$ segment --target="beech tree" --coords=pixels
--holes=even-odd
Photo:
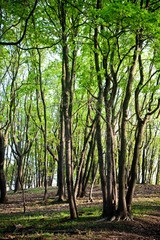
[[[5,149],[4,138],[9,130],[9,142],[12,142],[12,151],[17,159],[22,159],[20,166],[24,168],[23,177],[25,186],[31,186],[34,180],[36,186],[45,185],[45,200],[47,196],[47,181],[53,182],[49,176],[56,170],[58,182],[58,200],[62,201],[68,197],[71,216],[72,220],[78,217],[76,198],[84,196],[86,189],[87,183],[91,183],[90,199],[92,200],[92,192],[94,183],[100,174],[103,203],[102,216],[109,220],[120,219],[129,219],[131,215],[131,206],[138,174],[138,182],[159,182],[159,127],[158,117],[160,112],[159,87],[159,74],[160,70],[159,59],[159,1],[112,1],[106,2],[102,0],[84,1],[38,0],[40,1],[13,1],[3,1],[0,10],[0,27],[1,63],[3,67],[0,73],[0,89],[2,102],[1,107],[2,111],[0,119],[2,123],[0,128],[1,178],[1,198],[5,198],[5,182],[3,176],[5,161]],[[13,175],[22,182],[22,177],[13,171]],[[37,129],[41,130],[37,135]],[[29,170],[33,165],[33,171]],[[65,190],[67,184],[67,195]],[[10,150],[6,149],[10,155]]]

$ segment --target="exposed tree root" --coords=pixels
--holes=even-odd
[[[133,217],[134,216],[130,214],[126,216],[121,217],[123,216],[117,216],[116,220],[118,221],[122,220],[123,221],[134,221]]]
[[[124,217],[120,216],[113,215],[112,217],[103,217],[103,215],[99,216],[97,221],[95,222],[100,222],[105,221],[112,222],[127,221],[134,221],[133,216],[134,215],[128,215]]]

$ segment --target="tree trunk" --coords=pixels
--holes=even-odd
[[[91,185],[89,196],[89,199],[92,203],[93,201],[93,195],[92,197],[93,193],[93,189],[96,179],[96,177],[98,169],[98,163],[96,167],[94,164],[93,172],[94,171]],[[95,168],[97,169],[94,169]]]
[[[133,59],[133,63],[130,69],[130,72],[126,90],[125,96],[123,104],[122,114],[121,131],[121,145],[119,159],[119,193],[118,214],[120,218],[125,218],[127,215],[127,208],[125,192],[125,177],[126,157],[126,144],[127,138],[126,134],[127,130],[127,125],[128,109],[129,103],[131,96],[132,86],[134,78],[136,68],[138,60],[140,49],[139,44],[139,40],[137,36],[136,39],[136,47],[134,53]]]
[[[65,93],[64,106],[65,113],[64,111],[65,121],[65,145],[66,163],[66,171],[67,187],[69,202],[71,219],[74,219],[78,217],[76,204],[75,199],[74,191],[73,186],[72,164],[71,151],[71,141],[70,130],[71,120],[69,119],[68,108],[68,96],[69,92],[67,90]]]
[[[23,156],[19,156],[17,160],[17,175],[15,183],[15,188],[14,192],[16,192],[21,189],[22,182],[23,168],[23,161],[24,157]]]
[[[155,154],[155,146],[152,146],[152,149],[150,150],[151,152],[149,165],[149,169],[148,182],[150,184],[152,184],[153,172],[153,165]]]
[[[103,156],[103,152],[101,138],[101,134],[100,119],[97,124],[96,138],[97,142],[98,155],[99,169],[101,181],[101,185],[103,198],[103,211],[102,216],[105,217],[107,216],[107,209],[108,211],[107,204],[107,185],[105,173],[104,168]]]
[[[156,182],[155,182],[157,185],[160,184],[160,153],[159,151],[158,158],[157,169],[156,178]]]
[[[0,203],[4,203],[8,200],[7,199],[6,184],[4,170],[5,150],[5,143],[4,134],[3,136],[1,129],[0,131],[0,188],[1,194],[0,199]]]
[[[90,144],[90,148],[88,153],[87,158],[85,169],[85,171],[83,176],[82,191],[81,195],[79,196],[83,197],[85,195],[87,186],[91,172],[92,168],[93,168],[93,164],[95,160],[94,158],[95,144],[95,131],[92,135],[92,138]],[[91,157],[91,161],[88,160],[90,160],[90,156]],[[89,165],[89,161],[90,162],[90,168]],[[88,171],[88,166],[89,168],[89,169]]]
[[[61,125],[60,134],[60,144],[59,153],[58,170],[58,197],[59,195],[58,201],[64,201],[65,197],[65,183],[64,166],[64,145],[65,141],[64,136],[64,118],[63,105],[61,106],[60,115],[60,121]],[[62,101],[63,103],[63,98]]]
[[[78,216],[75,198],[73,186],[73,176],[72,155],[72,106],[70,105],[74,104],[72,102],[72,79],[70,75],[69,58],[69,52],[68,54],[69,48],[67,43],[66,26],[66,12],[65,5],[68,2],[64,1],[59,1],[60,6],[60,10],[61,20],[60,18],[62,29],[62,36],[63,44],[62,48],[63,58],[62,64],[64,64],[64,73],[62,69],[62,71],[64,82],[62,82],[62,92],[64,101],[63,104],[64,121],[65,129],[65,146],[66,166],[66,171],[67,189],[69,202],[70,212],[71,219],[76,219]],[[73,71],[72,75],[73,77],[74,73]]]
[[[41,98],[43,105],[43,109],[44,125],[44,129],[42,125],[41,124],[42,133],[43,131],[44,141],[44,167],[45,171],[44,180],[44,185],[45,189],[44,196],[44,200],[47,200],[48,190],[48,167],[47,150],[47,114],[45,98],[44,93],[42,80],[41,63],[41,56],[40,51],[37,47],[37,50],[39,58],[39,80],[40,86]],[[41,118],[40,119],[41,121]]]
[[[146,158],[146,149],[144,145],[143,149],[142,158],[142,184],[145,184],[146,182],[146,161],[147,163]]]
[[[137,86],[135,93],[135,107],[136,115],[138,122],[136,139],[134,148],[134,152],[133,157],[131,169],[127,195],[126,194],[127,209],[130,214],[131,210],[131,205],[135,188],[136,184],[137,176],[137,168],[140,152],[141,147],[141,143],[145,126],[149,119],[149,117],[153,114],[158,110],[159,110],[160,104],[160,100],[158,100],[158,102],[157,107],[153,110],[151,112],[151,106],[150,104],[152,103],[153,95],[151,95],[149,106],[149,110],[147,114],[146,112],[144,119],[142,119],[140,111],[139,96],[140,90],[141,92],[141,87],[144,83],[144,77],[143,66],[142,62],[141,55],[139,55],[139,62],[140,76],[140,80]],[[140,45],[142,48],[142,41]]]
[[[128,212],[131,213],[131,205],[135,188],[136,184],[137,176],[137,166],[139,158],[140,152],[140,148],[142,139],[145,126],[146,122],[139,122],[138,125],[138,130],[135,145],[134,150],[132,164],[129,179],[128,189],[126,197],[127,207]]]
[[[78,190],[80,179],[80,177],[82,177],[81,172],[82,172],[82,168],[84,163],[86,153],[88,144],[91,136],[92,136],[93,132],[95,128],[96,120],[94,119],[90,132],[89,132],[87,137],[85,137],[84,142],[83,150],[82,151],[80,160],[78,168],[76,181],[75,186],[75,197],[77,197]],[[81,184],[82,182],[82,178],[81,179]]]
[[[65,182],[64,165],[64,158],[65,140],[65,130],[64,113],[64,100],[65,82],[65,61],[63,56],[62,65],[62,76],[61,80],[62,86],[62,91],[60,111],[60,144],[59,153],[58,170],[58,174],[57,178],[58,182],[58,191],[59,201],[64,201],[65,197]]]
[[[103,211],[102,216],[107,216],[107,185],[105,173],[104,168],[103,155],[103,151],[101,139],[101,127],[100,123],[102,107],[103,92],[102,81],[100,70],[99,60],[99,56],[98,49],[99,51],[98,40],[98,26],[96,26],[94,33],[94,46],[95,50],[94,54],[95,58],[95,66],[97,74],[97,79],[99,91],[98,99],[97,104],[97,112],[96,116],[97,120],[96,131],[96,136],[98,153],[99,171],[100,172],[101,184],[103,200]],[[97,0],[97,9],[101,8],[100,7],[101,0]]]
[[[6,184],[4,172],[3,168],[3,164],[1,162],[0,167],[0,188],[1,192],[0,203],[6,203],[7,201],[7,197]],[[1,152],[0,154],[1,156]]]
[[[106,157],[107,159],[107,216],[109,219],[113,216],[114,216],[116,211],[117,205],[117,195],[116,170],[115,165],[114,148],[114,140],[113,131],[111,123],[111,110],[107,103],[105,105],[106,109],[106,113],[107,137],[106,141],[107,153]]]

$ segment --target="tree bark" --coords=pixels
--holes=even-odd
[[[43,105],[43,113],[44,119],[45,125],[44,123],[44,128],[41,127],[43,132],[44,140],[44,170],[45,168],[44,183],[45,189],[44,196],[44,200],[47,200],[48,190],[48,173],[47,171],[48,167],[47,150],[47,116],[46,105],[44,93],[42,82],[42,78],[41,65],[41,56],[40,51],[37,47],[37,50],[39,58],[39,79],[40,87],[41,97]]]
[[[0,203],[5,203],[7,202],[7,198],[6,183],[4,171],[4,167],[5,153],[5,137],[2,132],[2,130],[0,130],[0,188],[1,194],[0,199]]]
[[[88,135],[84,141],[84,144],[82,152],[81,157],[78,168],[76,181],[75,186],[75,198],[77,197],[78,189],[80,180],[80,176],[82,171],[82,169],[84,162],[87,149],[87,148],[90,138],[92,135],[95,128],[96,120],[94,119],[90,132],[89,131]]]
[[[65,32],[66,30],[66,12],[65,7],[66,1],[64,2],[60,2],[61,12],[61,16],[62,34],[63,44],[62,48],[63,52],[63,58],[65,69],[65,73],[64,92],[62,88],[63,93],[64,103],[63,109],[64,113],[65,133],[65,146],[66,166],[66,171],[67,189],[69,202],[70,212],[71,219],[76,219],[78,216],[77,209],[74,192],[73,183],[73,176],[72,155],[72,132],[71,134],[72,125],[71,127],[72,121],[72,108],[68,105],[71,103],[70,101],[72,97],[72,80],[70,75],[69,58],[68,54],[69,48],[67,44],[67,37]]]
[[[65,197],[65,183],[64,166],[64,145],[65,141],[64,134],[64,116],[63,105],[61,106],[60,115],[60,125],[61,123],[60,132],[60,145],[59,152],[58,169],[58,197],[59,195],[58,201],[64,201]],[[63,98],[62,101],[63,103]]]
[[[140,148],[142,139],[145,126],[146,122],[146,121],[144,122],[139,122],[138,125],[138,130],[135,145],[134,150],[132,164],[129,179],[128,189],[126,197],[127,209],[128,212],[131,213],[131,205],[135,188],[136,184],[137,176],[137,166],[139,158],[141,148],[140,150]]]
[[[23,168],[23,162],[24,158],[21,154],[21,156],[18,156],[17,163],[17,175],[15,183],[15,188],[14,192],[17,192],[20,188],[21,190],[22,182]]]
[[[132,86],[134,78],[136,68],[140,51],[139,42],[139,40],[137,36],[136,37],[136,47],[134,52],[133,61],[132,65],[130,69],[129,77],[126,90],[125,97],[123,103],[122,115],[121,130],[121,145],[119,159],[119,196],[118,209],[118,213],[119,217],[124,218],[127,216],[127,208],[125,190],[125,177],[126,157],[126,144],[127,138],[126,134],[127,130],[127,125],[128,109],[129,103],[131,96]]]
[[[152,101],[153,97],[153,92],[152,94],[149,103],[149,112],[146,113],[143,119],[142,118],[140,113],[139,100],[139,94],[144,81],[143,65],[142,62],[141,55],[139,55],[139,62],[140,76],[140,80],[137,86],[135,93],[135,107],[136,115],[138,122],[136,139],[134,149],[134,151],[132,163],[129,180],[129,182],[127,194],[126,196],[127,210],[130,214],[131,210],[131,205],[135,188],[136,184],[137,176],[137,168],[140,152],[140,148],[144,130],[145,127],[147,122],[149,121],[149,117],[156,112],[159,108],[160,104],[160,100],[158,100],[158,102],[157,107],[153,110],[151,112],[151,107],[150,105]],[[141,41],[140,47],[142,48],[142,43]]]
[[[97,112],[96,117],[97,121],[96,130],[96,137],[98,153],[99,171],[100,172],[101,184],[103,200],[103,210],[102,215],[103,217],[107,216],[107,185],[104,167],[103,155],[103,151],[101,139],[102,138],[101,133],[101,126],[100,121],[101,117],[103,94],[102,80],[100,71],[99,60],[99,56],[98,49],[99,51],[98,40],[98,26],[96,26],[94,33],[94,46],[95,50],[94,54],[95,58],[95,66],[97,74],[97,78],[99,91],[97,105]],[[97,9],[99,9],[100,8],[101,0],[97,0]]]
[[[156,178],[156,182],[155,182],[157,185],[160,184],[160,153],[159,151],[158,158],[157,169]]]
[[[90,144],[90,148],[88,152],[87,159],[85,167],[85,169],[83,177],[82,187],[82,191],[80,195],[80,197],[83,197],[84,196],[86,192],[87,186],[91,172],[94,165],[93,162],[94,164],[95,159],[94,159],[95,143],[95,131],[92,135],[92,138]],[[91,161],[90,161],[90,157],[91,157]],[[90,163],[90,167],[89,165],[89,161]]]

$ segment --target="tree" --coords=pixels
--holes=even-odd
[[[103,154],[102,141],[101,128],[100,124],[102,108],[103,95],[102,78],[100,72],[99,56],[98,51],[99,48],[98,43],[98,26],[95,27],[94,36],[94,46],[95,50],[94,54],[95,60],[95,66],[97,74],[97,79],[99,91],[98,96],[97,107],[96,122],[97,120],[96,131],[96,137],[98,153],[99,171],[100,171],[101,183],[103,198],[103,211],[102,215],[105,216],[107,215],[107,186],[104,168],[103,164]],[[97,0],[97,9],[101,8],[100,7],[101,1]]]
[[[5,203],[7,200],[6,184],[6,180],[4,172],[5,151],[8,141],[8,135],[10,127],[12,120],[12,109],[14,106],[14,86],[18,70],[18,67],[15,71],[15,74],[12,79],[10,88],[8,81],[5,81],[6,76],[8,75],[9,69],[14,58],[16,53],[16,51],[12,51],[14,52],[11,55],[11,59],[8,64],[8,62],[5,62],[4,66],[5,72],[4,70],[4,74],[2,74],[1,81],[2,89],[3,89],[1,93],[2,100],[0,106],[1,104],[1,112],[0,131],[0,187],[1,195],[0,202]],[[1,52],[2,56],[3,56],[4,51],[8,57],[8,52],[3,49]],[[9,87],[9,95],[8,97],[8,93],[5,88]],[[5,121],[6,119],[6,123],[2,126],[2,121]],[[8,107],[6,103],[6,102],[8,102]]]
[[[73,52],[72,73],[70,72],[69,59],[69,48],[67,40],[66,29],[67,26],[66,17],[67,12],[65,8],[67,7],[67,3],[66,0],[63,4],[63,2],[59,2],[60,6],[61,21],[62,33],[62,38],[63,42],[62,49],[63,56],[62,63],[62,74],[64,74],[65,75],[61,77],[64,82],[62,83],[63,103],[64,122],[65,132],[65,147],[66,167],[66,171],[67,187],[69,202],[71,219],[74,219],[78,217],[76,204],[73,186],[73,176],[72,155],[72,113],[73,97],[72,88],[75,65],[75,52]]]
[[[39,69],[38,67],[39,73],[39,79],[40,87],[41,97],[43,105],[43,110],[44,124],[44,128],[42,124],[41,123],[41,127],[44,137],[44,160],[45,172],[44,185],[45,187],[44,200],[47,200],[48,183],[48,177],[47,170],[48,166],[46,165],[48,165],[47,158],[47,118],[46,105],[44,93],[43,89],[42,80],[41,63],[41,55],[39,50],[37,47],[37,50],[39,58]],[[42,122],[41,117],[39,112],[39,108],[38,110],[38,114],[40,121],[41,122]]]
[[[20,25],[21,21],[23,18],[25,14],[23,11],[22,16],[20,16],[20,20],[17,20],[17,23],[10,26],[3,26],[2,31],[1,37],[2,41],[0,41],[0,45],[8,46],[11,45],[16,45],[20,44],[23,40],[26,34],[27,29],[29,20],[33,14],[36,8],[38,1],[39,0],[35,0],[34,5],[28,16],[26,17],[25,22],[24,29],[22,34],[20,38],[17,41],[16,36],[17,36],[15,32],[14,33],[13,38],[15,39],[14,43],[13,41],[3,41],[3,39],[7,38],[6,35],[10,33],[14,27],[18,27],[16,26]],[[1,8],[1,19],[5,24],[5,18],[9,17],[6,15],[8,14],[3,13],[3,7],[5,10],[5,4],[3,1],[3,4]],[[21,4],[18,4],[21,10],[23,5],[21,7]],[[14,11],[18,10],[17,9],[17,5],[15,9],[14,7]],[[22,9],[25,10],[25,8]]]
[[[1,24],[1,36],[2,56],[8,56],[0,58],[3,68],[0,74],[1,81],[2,117],[1,137],[5,135],[8,123],[12,125],[10,133],[12,145],[12,151],[18,159],[23,156],[21,167],[23,171],[24,186],[30,187],[35,181],[38,187],[45,181],[45,199],[47,195],[47,181],[53,179],[48,176],[55,171],[55,163],[57,163],[58,195],[59,201],[63,201],[65,197],[65,185],[67,181],[67,189],[71,219],[77,218],[76,196],[84,196],[87,184],[91,182],[91,193],[96,179],[98,160],[102,191],[103,203],[103,216],[110,220],[130,217],[132,200],[138,173],[138,181],[150,182],[155,175],[158,183],[159,163],[156,167],[154,162],[158,163],[158,151],[154,145],[158,143],[159,129],[154,136],[152,128],[158,129],[158,120],[156,128],[152,121],[158,118],[160,101],[158,96],[159,86],[159,35],[157,31],[159,27],[159,2],[149,1],[112,1],[106,2],[101,0],[85,1],[43,0],[45,1],[14,1],[13,6],[10,1],[3,1],[0,12]],[[37,129],[41,130],[31,148],[30,144],[36,135]],[[9,114],[9,106],[12,106],[12,114]],[[119,183],[119,196],[116,192]],[[8,98],[10,89],[12,96]],[[44,156],[41,150],[44,146]],[[2,140],[2,154],[4,149]],[[145,159],[146,152],[149,157]]]
[[[10,124],[8,123],[7,122],[6,126],[1,126],[0,129],[0,190],[1,192],[0,203],[6,203],[7,201],[7,197],[6,184],[4,170],[5,151],[7,144],[8,132]],[[5,132],[3,134],[3,132],[5,128]]]

